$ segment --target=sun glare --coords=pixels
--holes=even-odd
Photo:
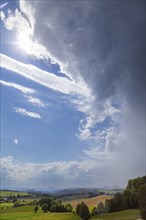
[[[17,38],[17,42],[15,43],[17,46],[17,48],[24,52],[28,55],[34,56],[41,59],[47,58],[48,60],[49,56],[48,53],[45,47],[43,46],[34,39],[32,39],[32,33],[31,35],[30,30],[26,29],[24,32],[24,30],[19,31],[19,33],[17,33],[16,38]]]
[[[28,33],[21,32],[21,34],[20,32],[18,36],[17,37],[17,41],[18,39],[17,43],[20,49],[21,49],[27,53],[30,54],[31,52],[33,42],[32,41],[29,37]]]

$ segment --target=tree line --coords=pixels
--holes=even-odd
[[[129,180],[126,188],[122,194],[120,193],[116,193],[112,199],[106,200],[105,205],[101,202],[99,203],[97,207],[95,207],[92,211],[92,215],[102,214],[103,213],[107,213],[125,210],[128,209],[135,209],[139,208],[140,210],[141,217],[145,220],[146,220],[146,176],[142,176],[144,177],[140,177],[133,179],[131,179]]]
[[[71,205],[70,204],[70,203],[63,204],[62,201],[54,199],[55,198],[49,197],[44,197],[38,201],[38,204],[44,213],[49,212],[72,212],[73,209]],[[38,206],[35,206],[34,211],[37,212],[38,210]]]

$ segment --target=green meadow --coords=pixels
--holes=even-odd
[[[16,207],[11,207],[15,204],[11,202],[4,202],[0,203],[0,220],[81,220],[81,218],[75,214],[71,213],[44,213],[39,206],[39,210],[35,213],[34,214],[34,209],[35,205],[27,205],[28,200],[27,196],[26,198],[20,198],[21,204],[23,203],[25,204],[24,206]],[[127,210],[116,212],[105,214],[97,215],[90,218],[92,220],[136,220],[140,219],[140,213],[138,209],[130,209],[128,210]],[[103,199],[107,198],[102,195],[97,197],[92,198],[88,198],[82,199],[88,205],[90,212],[92,208],[92,207],[100,201],[104,202]],[[5,196],[12,195],[16,195],[18,194],[22,196],[28,195],[27,193],[23,192],[3,191],[1,191],[1,195],[4,197]],[[81,201],[79,200],[72,200],[74,201],[70,201],[73,206],[75,212],[76,203],[81,203]],[[32,199],[33,198],[28,199],[31,201]],[[92,203],[94,202],[95,204]]]
[[[27,196],[30,195],[26,192],[12,191],[4,190],[0,190],[0,195],[1,197],[10,196],[17,196],[18,195],[23,196]]]
[[[9,207],[4,204],[0,206],[4,208],[2,209],[0,209],[0,219],[3,220],[80,220],[80,219],[76,214],[68,213],[44,213],[40,210],[36,213],[34,213],[34,206],[25,206],[14,208],[12,208],[9,204]],[[99,215],[91,218],[93,220],[133,220],[140,219],[139,209],[132,209],[130,210],[128,210],[117,212]]]
[[[5,210],[8,206],[8,208],[13,206],[13,203],[9,202],[5,203],[0,203],[0,209],[2,209],[2,206]],[[1,211],[0,210],[0,212],[1,212]]]
[[[9,207],[7,210],[7,207],[2,207],[4,208],[0,210],[0,219],[3,220],[49,220],[80,220],[80,219],[77,215],[70,213],[44,213],[40,210],[36,213],[34,213],[34,206],[24,206],[15,208]]]
[[[138,209],[129,209],[131,210],[126,210],[112,213],[97,215],[99,216],[95,216],[90,219],[95,220],[135,220],[140,219],[140,214]]]

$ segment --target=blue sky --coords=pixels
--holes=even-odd
[[[27,1],[0,1],[1,31],[1,140],[1,184],[3,188],[12,187],[38,188],[95,187],[109,185],[116,185],[125,186],[129,178],[145,175],[145,69],[145,19],[144,2],[129,1],[125,2],[107,1]]]

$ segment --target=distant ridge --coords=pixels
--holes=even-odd
[[[29,188],[13,187],[8,187],[1,189],[0,190],[16,191],[20,192],[18,191],[31,192],[35,192],[50,193],[56,195],[61,195],[76,194],[93,193],[95,193],[97,195],[101,193],[101,191],[112,190],[123,190],[123,188],[121,188],[121,187],[117,185],[112,185],[114,186],[108,186],[92,187],[74,187],[59,189],[54,189],[53,187],[49,187],[45,189],[44,188],[40,188],[32,189],[34,188],[27,189]]]

